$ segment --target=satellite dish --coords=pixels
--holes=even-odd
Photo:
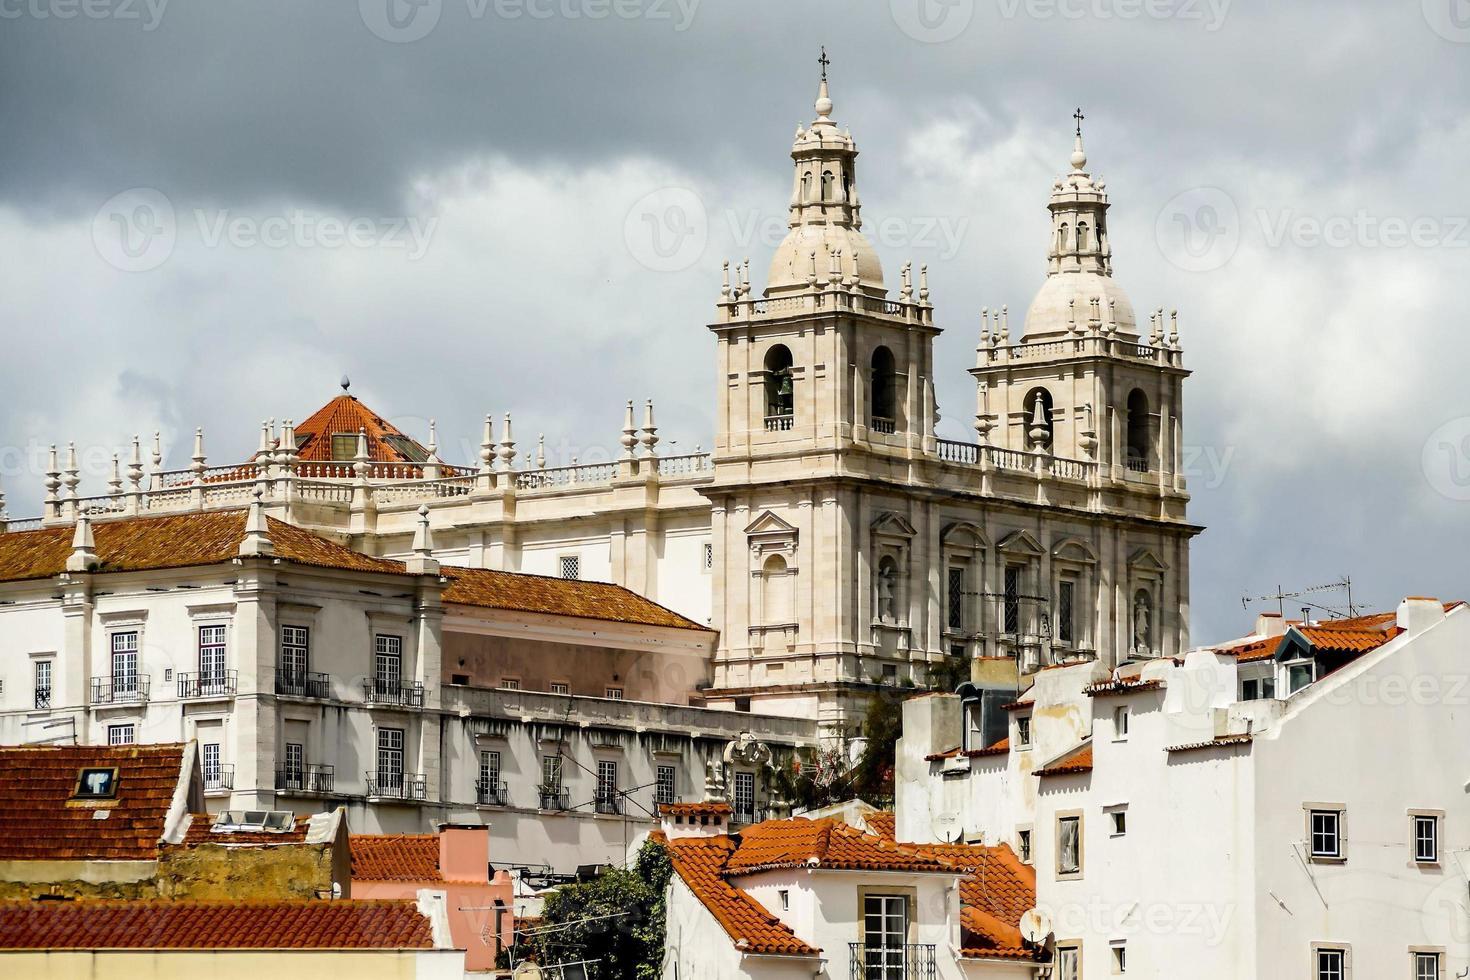
[[[954,843],[958,841],[961,835],[960,819],[958,814],[953,812],[944,812],[933,816],[931,823],[931,829],[935,838],[945,843]]]
[[[541,968],[534,962],[528,960],[523,962],[516,967],[512,974],[513,980],[541,980],[543,974]]]
[[[1040,908],[1033,908],[1021,915],[1019,923],[1019,930],[1026,941],[1035,945],[1042,945],[1052,936],[1052,924],[1049,914]]]

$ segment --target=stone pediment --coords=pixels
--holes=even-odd
[[[749,536],[774,535],[795,535],[797,531],[795,527],[770,511],[763,511],[754,521],[745,528],[743,533]]]
[[[998,547],[1001,551],[1008,553],[1038,557],[1044,554],[1045,550],[1033,534],[1025,530],[1018,530],[1008,535],[999,542]]]
[[[982,530],[975,524],[965,521],[950,523],[941,531],[941,541],[946,545],[954,547],[965,547],[979,549],[988,546],[989,542]]]
[[[1167,570],[1169,566],[1158,558],[1152,550],[1145,548],[1139,548],[1130,557],[1128,563],[1130,569],[1161,573]]]
[[[1095,564],[1098,560],[1095,553],[1087,542],[1077,537],[1066,537],[1053,546],[1052,555],[1054,559],[1089,564]]]
[[[871,525],[871,529],[874,533],[900,537],[911,538],[917,534],[916,530],[906,518],[899,514],[890,511],[879,516]]]

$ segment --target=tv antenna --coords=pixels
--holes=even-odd
[[[1345,574],[1339,581],[1304,588],[1286,592],[1280,584],[1274,593],[1255,597],[1243,596],[1241,601],[1244,609],[1248,609],[1251,603],[1275,601],[1278,606],[1278,614],[1284,616],[1284,604],[1286,599],[1295,599],[1302,600],[1302,610],[1314,610],[1327,614],[1329,618],[1348,618],[1360,615],[1359,606],[1353,601],[1351,577]],[[1304,598],[1309,595],[1315,595],[1325,592],[1342,592],[1345,598],[1345,610],[1315,603]]]

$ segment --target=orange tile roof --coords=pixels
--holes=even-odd
[[[803,867],[844,870],[870,870],[924,872],[954,872],[949,865],[912,846],[898,844],[861,831],[833,818],[817,819],[770,820],[745,828],[739,835],[739,847],[725,865],[730,873],[747,873],[776,868]]]
[[[439,865],[440,847],[438,836],[433,834],[362,835],[354,834],[349,836],[351,855],[351,875],[354,880],[371,881],[441,881],[442,875]]]
[[[921,845],[924,850],[969,873],[960,882],[961,896],[962,955],[968,957],[1031,958],[1032,950],[1026,946],[1019,930],[1020,917],[1037,903],[1035,869],[1025,864],[1005,845],[990,847],[981,845],[951,844],[947,845]]]
[[[279,902],[105,901],[0,903],[0,949],[434,949],[431,924],[411,902],[336,900]]]
[[[350,395],[344,394],[335,397],[308,418],[295,426],[297,441],[297,454],[303,462],[333,462],[332,435],[356,435],[360,429],[366,431],[369,460],[377,462],[419,463],[428,456],[427,449]]]
[[[1272,659],[1284,640],[1284,634],[1254,640],[1226,649],[1221,649],[1219,653],[1236,655],[1237,664]]]
[[[1083,691],[1089,696],[1094,697],[1157,690],[1164,687],[1163,681],[1159,679],[1119,679],[1100,682],[1086,686]]]
[[[1004,737],[988,746],[964,752],[965,756],[972,758],[1007,754],[1009,750],[1009,737]]]
[[[1295,628],[1317,651],[1348,654],[1360,654],[1376,649],[1397,635],[1397,627],[1388,630],[1341,628],[1325,625],[1314,627],[1303,626]]]
[[[704,801],[700,802],[688,802],[663,804],[659,806],[659,812],[673,816],[715,816],[719,815],[728,816],[733,812],[731,804],[724,801]]]
[[[0,861],[83,860],[155,860],[182,768],[184,747],[178,743],[119,747],[79,746],[0,747]],[[115,800],[102,805],[70,805],[81,770],[94,767],[119,769]],[[106,819],[95,819],[96,812],[107,812]]]
[[[443,596],[446,603],[663,627],[711,632],[705,627],[624,587],[613,584],[446,565],[440,572],[451,581]]]
[[[180,846],[193,847],[208,844],[231,846],[300,844],[305,841],[310,823],[310,816],[298,816],[291,830],[277,832],[255,831],[214,831],[215,816],[205,813],[190,814],[190,821]]]
[[[1166,747],[1165,752],[1182,752],[1227,746],[1248,745],[1254,740],[1252,735],[1243,733],[1234,735],[1220,735],[1208,740]]]
[[[1087,742],[1058,759],[1048,766],[1034,771],[1033,776],[1050,776],[1090,772],[1093,767],[1093,756],[1091,743]]]
[[[869,832],[885,840],[895,840],[896,814],[891,811],[879,811],[866,816],[865,822]]]
[[[144,571],[218,564],[234,559],[243,538],[248,511],[235,510],[99,521],[92,525],[99,572]],[[0,581],[19,581],[50,578],[65,572],[74,529],[69,525],[35,530],[0,534]],[[403,564],[370,557],[273,518],[267,518],[268,533],[274,545],[274,557],[297,564],[369,572],[403,572]]]
[[[815,957],[821,952],[798,938],[793,931],[747,893],[731,884],[724,876],[726,863],[737,846],[730,836],[720,835],[712,837],[690,837],[666,842],[674,871],[705,908],[711,913],[742,952],[764,955]]]

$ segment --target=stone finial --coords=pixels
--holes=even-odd
[[[919,302],[924,305],[929,305],[929,288],[927,274],[927,264],[920,264],[919,295]]]
[[[299,459],[297,452],[297,442],[293,419],[284,419],[282,425],[279,448],[282,458],[283,465],[289,468],[293,466]]]
[[[436,420],[431,418],[429,421],[429,432],[428,441],[426,447],[430,460],[438,460],[437,452],[438,446],[437,441]]]
[[[741,270],[741,291],[743,296],[749,295],[751,291],[750,268],[750,259],[747,257],[743,259]]]
[[[3,485],[0,485],[0,524],[2,526],[7,516],[5,497]],[[1,526],[0,530],[4,530]]]
[[[480,463],[479,472],[483,474],[489,474],[493,469],[493,461],[495,457],[495,446],[493,434],[493,418],[491,414],[486,414],[484,418],[482,439],[479,452]]]
[[[537,469],[545,469],[547,460],[545,449],[545,438],[544,433],[538,433],[538,438],[537,447],[534,459],[535,465]]]
[[[353,472],[359,481],[366,482],[369,471],[369,461],[368,440],[365,427],[360,427],[358,432],[357,445],[354,457]]]
[[[1116,329],[1116,298],[1109,298],[1108,303],[1108,317],[1103,328],[1104,333],[1110,335],[1114,333]]]
[[[906,261],[901,268],[901,285],[900,296],[902,301],[907,302],[911,301],[913,296],[913,289],[911,276],[912,268],[912,261]]]
[[[1008,305],[1003,305],[1001,309],[1001,327],[1000,334],[1001,344],[1009,345],[1008,314]]]
[[[273,554],[274,547],[269,535],[268,523],[264,512],[263,491],[258,485],[253,492],[253,498],[250,506],[242,540],[237,553],[241,557],[264,556]]]
[[[512,433],[512,416],[508,411],[503,417],[500,443],[498,453],[502,468],[508,471],[512,469],[517,455]]]
[[[633,401],[629,400],[626,404],[623,432],[620,441],[623,448],[622,459],[630,460],[635,458],[635,448],[638,442],[637,435],[637,428],[634,423],[634,416]]]
[[[731,297],[730,262],[727,258],[723,263],[723,281],[720,295],[722,302],[729,302]]]
[[[66,571],[85,572],[97,565],[98,559],[95,550],[95,542],[89,516],[82,514],[77,519],[72,544],[72,551],[66,562]]]
[[[1178,317],[1178,310],[1173,308],[1170,312],[1170,322],[1169,345],[1174,348],[1179,348]]]
[[[423,575],[437,575],[440,571],[440,565],[433,555],[434,547],[427,504],[422,504],[418,510],[418,520],[412,544],[412,555],[406,563],[406,569],[410,574]]]
[[[648,457],[656,457],[656,446],[659,440],[655,423],[653,402],[650,398],[646,403],[645,418],[640,441]]]
[[[1050,443],[1050,434],[1047,424],[1045,407],[1042,397],[1037,397],[1033,403],[1032,417],[1028,433],[1031,447],[1035,452],[1045,448]]]
[[[143,470],[140,435],[135,434],[132,441],[130,460],[128,466],[128,480],[132,491],[138,493],[141,489]]]
[[[202,427],[197,427],[195,431],[193,452],[191,458],[191,470],[194,474],[196,484],[202,483],[206,465]]]
[[[273,455],[271,424],[264,419],[261,424],[260,438],[255,456],[256,462],[263,466],[269,463]]]
[[[980,348],[984,348],[990,346],[989,312],[988,308],[982,308],[981,317]]]
[[[109,495],[115,497],[121,496],[123,491],[120,464],[120,459],[117,453],[111,454],[111,464],[110,477],[108,483],[109,491]]]
[[[46,494],[45,500],[47,504],[55,504],[59,496],[58,492],[61,486],[61,472],[59,467],[57,446],[53,444],[49,448],[49,459],[45,482]]]
[[[80,483],[80,471],[74,442],[68,442],[66,464],[63,481],[67,489],[67,497],[74,500],[78,495],[78,487]]]
[[[1067,332],[1070,337],[1077,333],[1077,325],[1075,303],[1075,297],[1068,300],[1068,321]]]

